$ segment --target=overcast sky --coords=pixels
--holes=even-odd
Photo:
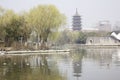
[[[26,11],[27,11],[31,8],[38,5],[43,4],[52,4],[56,6],[60,11],[60,12],[65,14],[67,17],[67,26],[71,26],[72,25],[71,21],[72,23],[72,17],[75,13],[76,8],[78,9],[78,13],[82,16],[82,27],[86,28],[90,27],[94,27],[97,22],[103,20],[109,20],[112,24],[113,25],[114,25],[116,21],[120,21],[120,0],[0,0],[0,5],[5,8],[11,9],[17,12]]]

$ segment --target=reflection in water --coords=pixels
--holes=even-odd
[[[120,50],[118,49],[83,49],[85,50],[74,51],[69,54],[62,54],[36,55],[11,55],[0,56],[0,80],[119,80],[120,78],[119,76],[120,72]]]
[[[107,66],[105,67],[110,68],[110,64],[111,66],[113,64],[118,66],[119,64],[120,66],[120,50],[118,49],[87,49],[87,53],[90,53],[88,54],[87,54],[86,58],[89,59],[91,59],[98,62],[99,64],[99,66]]]
[[[77,80],[79,80],[79,77],[81,77],[82,69],[82,61],[84,54],[85,56],[85,52],[86,51],[82,50],[79,52],[74,53],[71,55],[73,60],[73,65],[74,77],[76,77]]]
[[[1,56],[0,59],[0,80],[61,80],[59,79],[63,80],[62,76],[58,73],[58,70],[55,64],[54,65],[50,65],[50,63],[48,66],[47,56],[45,55],[36,56],[32,55],[34,56]]]
[[[117,50],[115,54],[112,55],[113,62],[117,65],[115,66],[120,66],[120,50]]]

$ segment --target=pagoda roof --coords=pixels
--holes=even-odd
[[[76,12],[74,16],[80,16],[78,13],[77,9],[76,7]]]

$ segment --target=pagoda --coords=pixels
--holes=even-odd
[[[81,31],[79,30],[83,29],[81,27],[81,17],[78,13],[78,12],[76,8],[76,13],[73,17],[73,22],[72,27],[73,25],[72,29],[75,30]]]

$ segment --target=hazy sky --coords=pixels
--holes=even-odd
[[[67,26],[71,26],[72,25],[71,21],[72,23],[72,17],[75,13],[76,8],[78,9],[78,13],[82,16],[82,27],[86,27],[84,28],[90,27],[94,27],[97,22],[103,20],[108,20],[113,23],[111,24],[114,25],[116,21],[120,21],[120,0],[0,0],[0,5],[3,7],[10,9],[12,9],[17,12],[24,11],[26,11],[33,7],[38,5],[41,4],[52,4],[56,6],[60,11],[60,12],[65,14],[67,17],[67,24],[68,22]]]

